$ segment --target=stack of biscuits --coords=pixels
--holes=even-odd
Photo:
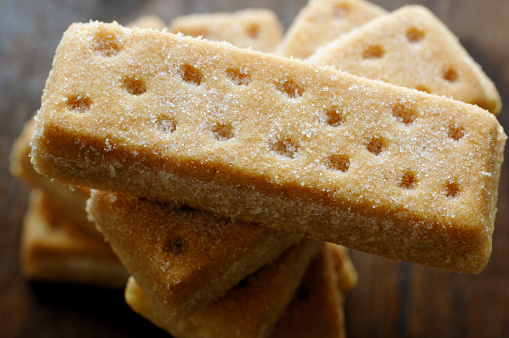
[[[499,181],[506,136],[495,116],[501,109],[500,97],[493,84],[445,26],[429,11],[419,6],[404,7],[391,13],[362,0],[311,0],[283,36],[278,18],[268,10],[247,10],[231,13],[192,15],[175,19],[169,27],[157,17],[143,17],[128,27],[98,22],[74,24],[66,31],[58,47],[39,110],[12,148],[10,172],[33,187],[21,242],[22,268],[28,278],[125,287],[125,300],[133,310],[176,337],[344,337],[343,297],[357,282],[356,272],[343,245],[370,253],[462,273],[480,273],[489,261]]]

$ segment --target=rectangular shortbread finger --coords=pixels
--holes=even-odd
[[[237,48],[224,44],[149,30],[125,29],[118,24],[93,23],[71,25],[59,45],[43,97],[32,141],[32,163],[39,172],[71,184],[127,192],[154,199],[179,202],[198,208],[382,255],[461,272],[479,272],[489,260],[500,170],[506,136],[495,117],[483,109],[448,99],[349,75],[333,69]]]
[[[196,14],[179,17],[173,20],[168,30],[174,33],[179,33],[195,37],[201,36],[206,39],[216,41],[225,41],[241,48],[250,48],[265,52],[272,52],[280,42],[282,37],[282,29],[281,24],[274,12],[266,9],[247,9],[231,13],[222,13]]]
[[[287,57],[293,57],[303,59],[307,58],[320,47],[348,32],[386,13],[384,9],[366,1],[360,0],[310,0],[308,4],[303,8],[288,29],[279,45],[276,49],[275,54]]]
[[[20,249],[21,263],[22,270],[25,276],[30,279],[57,282],[91,284],[108,287],[123,288],[129,275],[123,266],[112,251],[108,244],[85,231],[78,225],[64,212],[52,203],[50,197],[39,189],[34,189],[31,194],[27,213],[24,220]]]
[[[500,96],[493,83],[443,23],[428,10],[421,6],[407,6],[389,14],[382,16],[335,40],[319,50],[308,59],[308,61],[336,67],[352,74],[369,78],[383,80],[395,85],[422,90],[433,94],[446,96],[468,103],[475,104],[496,114],[502,109]]]
[[[183,316],[223,295],[241,280],[268,262],[272,261],[290,246],[300,241],[300,237],[253,224],[238,222],[187,207],[180,207],[125,195],[114,194],[92,190],[87,209],[128,271],[133,275],[141,286],[151,297],[168,306],[173,316]]]
[[[125,293],[126,302],[130,305],[133,310],[177,337],[268,337],[274,326],[290,302],[311,261],[318,253],[323,243],[310,240],[303,240],[302,242],[287,250],[273,262],[262,267],[233,288],[223,297],[199,309],[185,318],[172,318],[172,308],[149,296],[139,285],[134,278],[130,278]]]

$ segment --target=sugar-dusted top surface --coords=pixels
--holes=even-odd
[[[250,48],[265,52],[272,52],[279,43],[282,37],[282,27],[276,15],[272,11],[264,9],[247,9],[231,13],[222,13],[196,14],[179,17],[173,20],[169,28],[169,32],[176,33],[180,32],[185,35],[196,37],[200,36],[206,39],[216,41],[225,41],[241,48]]]
[[[54,66],[47,83],[34,139],[34,155],[38,153],[37,140],[43,142],[45,128],[55,128],[66,133],[79,133],[76,143],[85,146],[91,138],[104,143],[104,157],[111,149],[122,148],[130,151],[125,155],[136,158],[140,152],[177,165],[195,162],[209,169],[214,180],[225,181],[233,174],[326,196],[331,202],[349,205],[367,205],[375,211],[416,215],[431,222],[463,224],[489,224],[491,215],[490,196],[495,190],[496,151],[505,136],[496,119],[480,108],[375,81],[362,79],[331,69],[235,48],[228,45],[148,30],[123,28],[117,25],[93,22],[88,24],[75,24],[66,32],[55,57]]]
[[[461,45],[455,36],[428,10],[420,6],[408,6],[376,19],[330,43],[310,57],[310,62],[334,66],[352,74],[386,81],[390,83],[439,95],[444,95],[465,102],[478,105],[497,114],[501,108],[500,96],[492,82]]]
[[[288,29],[276,51],[276,55],[305,59],[315,52],[317,48],[362,25],[372,20],[377,17],[386,13],[384,9],[366,1],[360,0],[312,0],[304,7]]]

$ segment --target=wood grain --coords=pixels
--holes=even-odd
[[[203,0],[101,1],[72,0],[56,1],[2,0],[0,4],[0,168],[0,317],[0,337],[111,337],[166,336],[166,334],[130,311],[123,301],[122,292],[82,286],[26,282],[20,274],[18,255],[21,222],[26,208],[28,189],[10,177],[8,170],[8,154],[13,141],[20,131],[23,124],[39,106],[41,92],[50,68],[54,51],[63,32],[71,22],[94,19],[127,23],[144,14],[156,14],[167,22],[177,16],[197,12],[232,11],[249,7],[270,8],[277,13],[286,28],[307,0],[245,0],[239,1],[227,0],[207,1]],[[392,261],[358,252],[351,252],[359,273],[359,285],[348,298],[346,306],[347,332],[350,337],[502,337],[509,332],[509,224],[509,168],[504,164],[502,175],[492,258],[484,272],[476,276],[445,272],[407,263]],[[505,103],[509,102],[509,19],[509,3],[505,0],[431,0],[410,2],[426,5],[459,37],[460,41],[496,84]],[[389,11],[409,3],[402,0],[372,0]],[[498,119],[509,130],[509,118],[504,110]]]

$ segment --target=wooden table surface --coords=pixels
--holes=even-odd
[[[0,0],[0,199],[0,337],[111,337],[166,336],[163,332],[131,312],[124,302],[122,292],[82,286],[27,282],[20,276],[18,253],[21,224],[27,203],[28,189],[8,174],[8,154],[13,141],[20,131],[23,124],[40,105],[40,97],[56,46],[64,30],[73,22],[94,19],[127,23],[144,14],[156,14],[167,22],[178,16],[195,12],[232,11],[249,7],[269,8],[275,11],[286,29],[306,0],[220,0],[126,1],[48,0],[40,1],[18,0]],[[503,337],[509,334],[509,166],[504,165],[500,186],[498,209],[491,261],[483,273],[476,276],[445,272],[403,262],[393,261],[353,251],[352,256],[359,273],[359,285],[348,297],[346,305],[346,324],[349,337]],[[411,2],[426,5],[457,35],[464,46],[494,81],[505,103],[509,104],[509,0],[431,0]],[[372,0],[391,11],[404,5],[405,0]],[[504,127],[509,130],[508,109],[504,109],[499,118]]]

